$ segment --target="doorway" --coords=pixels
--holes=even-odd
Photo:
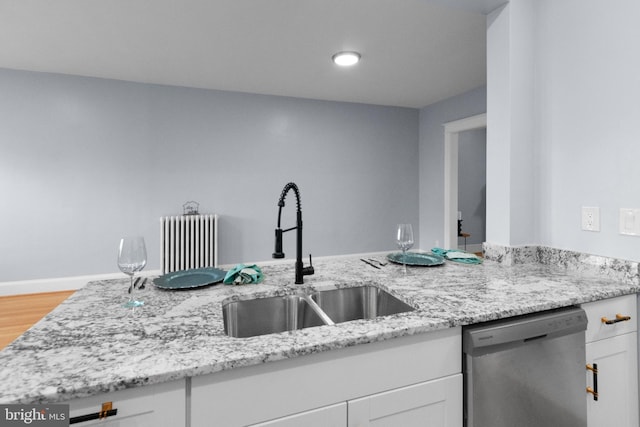
[[[444,168],[445,172],[444,183],[444,249],[456,249],[458,245],[458,165],[459,143],[459,133],[466,131],[477,129],[486,128],[487,121],[485,113],[454,121],[442,124],[445,128],[444,133],[444,147],[445,163]]]

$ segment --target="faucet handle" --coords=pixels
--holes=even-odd
[[[312,264],[312,257],[310,253],[309,256],[309,264],[311,264],[307,267],[303,267],[302,275],[313,275],[315,271],[314,272],[314,268]]]

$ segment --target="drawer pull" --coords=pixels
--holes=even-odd
[[[95,413],[84,415],[79,416],[70,418],[69,424],[74,424],[98,419],[103,420],[108,417],[117,415],[118,410],[112,408],[112,402],[104,402],[100,411]]]
[[[598,384],[597,380],[598,372],[597,364],[595,363],[592,365],[588,364],[586,365],[586,369],[592,372],[593,376],[593,387],[588,387],[586,388],[586,392],[592,394],[594,399],[592,400],[597,401],[599,396],[598,393]]]
[[[614,319],[607,319],[606,317],[602,317],[601,319],[602,323],[609,325],[624,321],[628,321],[631,320],[631,316],[624,316],[620,314],[616,314],[616,318]]]

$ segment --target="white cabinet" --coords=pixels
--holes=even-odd
[[[186,397],[185,380],[171,382],[123,390],[64,402],[70,404],[70,418],[96,414],[101,411],[103,402],[111,402],[113,409],[117,410],[117,414],[103,419],[95,419],[72,424],[79,427],[93,426],[118,427],[178,427],[186,425]]]
[[[419,427],[424,426],[439,427],[462,426],[462,404],[461,373],[443,378],[388,391],[357,399],[253,425],[250,427],[370,427],[374,426],[379,427]]]
[[[331,405],[327,407],[320,408],[262,423],[254,424],[250,427],[298,427],[302,426],[309,427],[344,427],[346,422],[347,414],[347,404],[343,402],[339,404]]]
[[[254,425],[276,427],[305,425],[328,427],[352,425],[371,425],[368,420],[378,416],[378,409],[395,419],[394,426],[432,426],[462,427],[461,331],[459,327],[334,350],[192,378],[191,383],[191,427],[205,427],[214,424],[228,427]],[[418,422],[414,423],[404,422],[403,413],[410,414]],[[444,418],[444,425],[431,422],[431,416]],[[352,411],[361,411],[357,418],[350,419]],[[360,424],[361,416],[366,423]]]
[[[638,426],[637,358],[637,343],[636,334],[631,333],[587,344],[586,348],[588,363],[597,365],[598,373],[598,401],[591,396],[588,397],[588,426],[593,427],[610,425],[634,427]],[[588,385],[593,386],[592,374],[588,374]]]
[[[597,366],[597,378],[591,371],[587,371],[587,386],[596,389],[597,381],[597,401],[592,394],[587,394],[588,427],[612,426],[627,427],[637,427],[639,422],[638,387],[637,306],[637,300],[635,294],[582,305],[590,319],[586,335],[586,351],[587,365]],[[616,320],[616,315],[621,315],[620,319],[631,318],[608,324],[602,320]]]
[[[413,426],[445,427],[462,425],[463,410],[462,405],[462,390],[460,386],[463,375],[459,374],[444,378],[378,394],[354,400],[348,402],[348,427],[367,427],[371,426],[382,427]]]

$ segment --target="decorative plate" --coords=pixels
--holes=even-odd
[[[197,288],[222,282],[226,274],[226,271],[211,267],[184,270],[168,273],[153,280],[154,285],[163,289],[184,289]]]
[[[438,255],[426,253],[407,252],[403,257],[403,252],[395,252],[387,255],[387,259],[392,262],[400,264],[405,264],[415,266],[436,266],[441,265],[445,263],[445,259]]]

